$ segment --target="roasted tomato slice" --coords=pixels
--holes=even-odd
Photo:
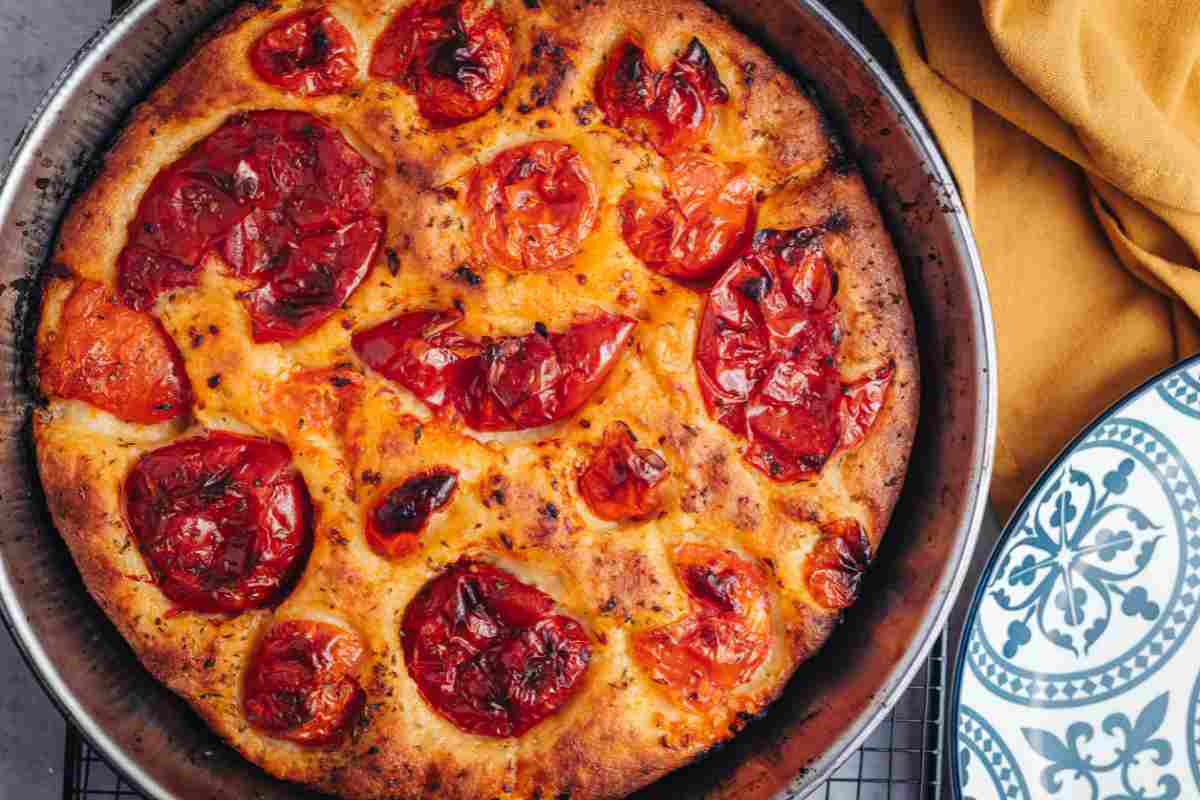
[[[308,745],[331,745],[342,738],[358,718],[365,704],[365,693],[355,676],[365,653],[365,646],[357,635],[330,624],[305,620],[286,620],[271,627],[259,643],[246,675],[243,692],[243,708],[250,725],[275,737]]]
[[[479,117],[496,105],[510,78],[512,65],[512,43],[496,10],[487,8],[478,0],[416,0],[401,11],[384,32],[376,45],[370,68],[372,76],[397,81],[415,96],[421,113],[435,125],[449,126]]]
[[[595,91],[597,102],[608,124],[645,138],[663,155],[670,156],[705,139],[713,121],[713,106],[727,103],[729,95],[706,48],[694,37],[683,54],[664,70],[658,72],[647,60],[643,48],[633,39],[624,40],[610,55],[601,71]]]
[[[190,413],[193,394],[180,352],[159,321],[147,314],[125,308],[111,290],[99,283],[85,280],[77,284],[63,304],[60,322],[55,337],[42,352],[39,361],[40,388],[46,395],[86,401],[128,422],[151,424],[174,419]]]
[[[408,313],[353,335],[352,348],[372,368],[408,389],[434,409],[453,407],[471,429],[486,431],[522,430],[546,425],[570,416],[587,402],[610,372],[637,322],[633,319],[600,311],[575,323],[563,332],[551,332],[543,328],[528,335],[473,341],[451,329],[463,318],[458,311]]]
[[[496,737],[519,736],[562,708],[580,686],[591,658],[591,645],[585,630],[575,619],[556,612],[553,598],[495,566],[463,559],[429,582],[409,603],[402,622],[403,644],[407,668],[426,701],[440,714],[468,733]]]
[[[287,16],[259,38],[251,51],[251,63],[261,79],[270,84],[300,95],[317,96],[340,92],[352,83],[357,73],[355,42],[349,31],[335,19],[327,9],[315,9]]]
[[[343,304],[367,275],[383,235],[383,223],[375,217],[367,217],[328,233],[312,235],[302,240],[289,256],[287,263],[259,287],[244,296],[251,317],[253,337],[257,342],[294,340],[319,326],[332,312]]]
[[[225,433],[213,433],[176,442],[140,457],[125,482],[123,499],[126,517],[154,578],[165,595],[183,610],[235,613],[276,603],[302,569],[312,546],[313,511],[306,483],[293,466],[289,448],[269,440]]]
[[[728,551],[707,545],[691,543],[678,547],[673,554],[674,566],[691,602],[691,611],[682,619],[664,626],[635,633],[632,642],[634,657],[647,671],[651,678],[679,702],[694,710],[702,711],[720,703],[729,692],[748,680],[765,659],[770,647],[770,609],[765,576],[758,567]]]
[[[843,387],[843,396],[839,411],[842,432],[840,445],[845,448],[852,448],[863,442],[882,408],[895,370],[895,362],[890,362]]]
[[[509,149],[496,156],[491,163],[477,169],[471,181],[468,200],[474,236],[478,248],[490,259],[512,271],[539,271],[561,266],[579,251],[583,240],[590,234],[596,222],[599,201],[597,188],[579,153],[567,143],[539,141]]]
[[[750,251],[732,265],[710,291],[700,326],[696,355],[700,388],[710,413],[726,427],[749,440],[746,460],[775,480],[793,481],[818,472],[839,446],[853,446],[865,435],[878,411],[891,374],[888,369],[871,388],[873,403],[852,399],[867,390],[851,388],[851,400],[846,400],[838,364],[840,334],[836,301],[837,278],[821,246],[822,227],[787,231],[765,230],[757,233]]]
[[[689,155],[672,162],[668,173],[669,190],[661,201],[630,192],[621,200],[620,209],[623,236],[631,251],[651,270],[673,278],[695,281],[710,278],[725,268],[748,244],[754,228],[754,190],[741,169],[729,167],[703,156]]]
[[[124,303],[140,311],[151,307],[162,292],[196,284],[201,263],[208,253],[220,253],[236,275],[261,279],[263,285],[245,294],[255,338],[260,341],[292,339],[309,332],[336,311],[365,277],[383,236],[383,222],[369,213],[375,194],[375,170],[337,131],[309,114],[299,112],[265,111],[233,115],[224,125],[155,177],[142,199],[118,262],[118,288]]]
[[[434,513],[450,503],[458,484],[457,476],[453,470],[438,468],[413,477],[387,492],[371,509],[367,523],[367,541],[377,553],[386,557],[401,557],[416,548],[421,533]]]
[[[821,536],[806,558],[804,570],[805,578],[810,594],[821,606],[831,610],[840,610],[850,607],[857,598],[861,578],[870,560],[870,541],[857,521],[846,519],[827,523],[821,527]]]
[[[637,447],[635,437],[625,423],[618,421],[609,425],[605,432],[600,446],[593,454],[587,468],[579,475],[578,484],[580,493],[593,513],[602,518],[614,521],[641,518],[654,513],[659,507],[656,487],[667,478],[668,466],[664,459],[652,450]]]

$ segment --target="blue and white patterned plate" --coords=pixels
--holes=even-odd
[[[1174,367],[1130,394],[1082,432],[1039,479],[1009,522],[975,592],[959,652],[950,706],[954,788],[961,800],[1172,800],[1200,796],[1200,539],[1200,357]]]

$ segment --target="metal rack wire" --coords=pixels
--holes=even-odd
[[[944,633],[920,673],[904,693],[893,711],[855,754],[840,767],[823,786],[809,796],[809,800],[942,800],[942,757],[945,669],[945,637]],[[129,787],[73,729],[68,731],[63,800],[142,800],[142,796]]]

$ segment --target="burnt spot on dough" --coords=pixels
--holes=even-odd
[[[530,90],[528,101],[517,109],[523,113],[529,113],[522,108],[539,109],[554,105],[568,77],[575,68],[564,44],[545,31],[539,31],[535,34],[531,51],[531,57],[525,68],[526,73],[537,78]]]

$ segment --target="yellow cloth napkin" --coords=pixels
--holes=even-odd
[[[865,0],[895,48],[905,74],[957,177],[979,244],[993,304],[999,352],[999,435],[992,501],[1005,517],[1046,464],[1082,426],[1141,380],[1200,348],[1200,270],[1200,9],[1195,0]]]

